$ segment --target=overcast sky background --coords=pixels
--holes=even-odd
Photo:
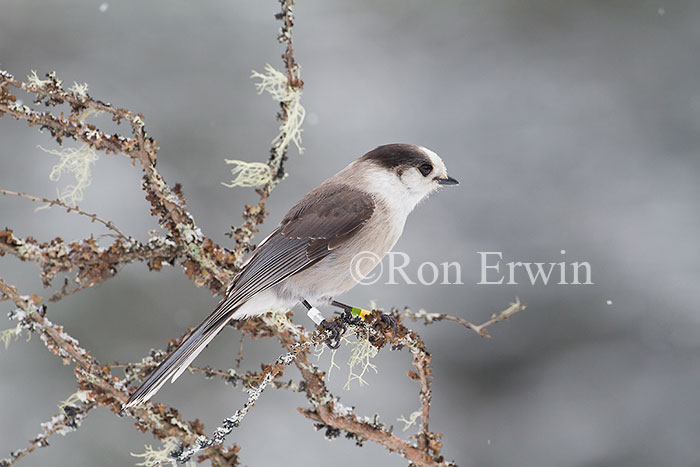
[[[289,177],[271,194],[268,217],[259,238],[271,230],[297,198],[368,150],[390,141],[421,144],[438,152],[461,185],[432,196],[413,213],[395,250],[410,254],[409,275],[424,261],[460,263],[464,285],[375,285],[358,287],[342,298],[351,304],[423,308],[481,322],[519,296],[529,309],[494,327],[488,341],[447,322],[419,329],[434,357],[432,429],[444,433],[444,456],[463,466],[554,466],[558,467],[696,465],[700,457],[698,395],[700,388],[700,318],[697,305],[700,180],[700,3],[691,1],[600,1],[512,0],[351,2],[299,0],[294,45],[305,85],[304,155],[290,152]],[[205,234],[230,247],[225,231],[241,221],[242,204],[257,199],[251,189],[222,187],[229,179],[224,159],[264,160],[277,127],[276,105],[268,96],[258,96],[248,75],[269,63],[281,69],[276,1],[112,2],[101,12],[101,2],[3,0],[0,5],[0,67],[19,77],[56,70],[65,83],[88,82],[91,96],[144,114],[148,133],[160,142],[158,166],[168,183],[181,182],[190,209]],[[195,288],[178,267],[153,274],[139,263],[123,268],[116,278],[50,306],[47,312],[102,362],[136,360],[199,322],[217,301],[205,290]],[[361,449],[343,438],[329,443],[295,409],[306,404],[302,396],[269,389],[229,440],[240,444],[243,465],[406,465],[371,442]],[[71,366],[63,366],[34,338],[15,342],[0,353],[0,457],[27,444],[76,387]],[[51,447],[32,454],[21,465],[92,466],[133,464],[145,445],[159,443],[135,430],[132,421],[97,409],[78,432],[51,438]],[[141,172],[123,156],[101,154],[81,207],[115,222],[121,230],[144,241],[155,224],[140,188]],[[401,429],[396,419],[418,409],[418,386],[405,377],[411,361],[407,352],[381,352],[368,386],[344,391],[345,374],[336,373],[329,384],[345,404]],[[56,148],[50,136],[4,116],[0,121],[0,187],[51,197],[71,179],[53,183],[47,178],[56,159],[36,147]],[[187,419],[200,418],[209,432],[244,403],[246,394],[221,382],[186,373],[175,385],[166,385],[155,399],[176,406]],[[502,251],[504,262],[589,261],[594,285],[530,285],[524,274],[517,285],[479,285],[481,251]],[[0,225],[43,241],[58,235],[71,240],[104,233],[100,226],[57,209],[35,212],[27,200],[1,197]],[[44,295],[35,265],[0,258],[0,277],[30,293]],[[238,350],[239,333],[229,328],[198,359],[197,364],[228,368]],[[257,368],[282,352],[276,341],[245,341],[245,367]],[[105,117],[93,120],[112,129]],[[3,315],[13,308],[2,302]]]

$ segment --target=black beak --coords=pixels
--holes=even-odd
[[[459,182],[455,179],[451,177],[447,176],[449,177],[441,178],[436,178],[436,181],[441,185],[459,185]]]

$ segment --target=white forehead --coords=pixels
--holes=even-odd
[[[440,157],[433,151],[429,149],[422,146],[418,146],[421,151],[430,159],[433,165],[437,170],[438,173],[446,174],[446,167],[444,163]]]

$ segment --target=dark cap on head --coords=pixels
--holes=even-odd
[[[423,164],[432,162],[423,149],[418,146],[410,144],[405,144],[395,143],[380,146],[362,156],[359,160],[365,160],[372,161],[381,166],[388,169],[394,169],[400,167],[419,167]]]

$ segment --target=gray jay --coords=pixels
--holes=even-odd
[[[370,252],[378,260],[391,250],[401,235],[408,215],[420,201],[443,185],[458,185],[457,181],[447,175],[445,164],[436,153],[423,147],[409,144],[387,144],[370,151],[324,182],[305,196],[286,214],[278,226],[255,249],[227,289],[226,295],[209,316],[152,372],[124,405],[125,409],[149,400],[169,378],[173,383],[216,335],[231,321],[263,314],[273,308],[290,308],[300,301],[310,309],[309,302],[315,304],[331,303],[347,310],[351,307],[335,301],[335,297],[351,289],[377,265],[369,261],[353,264],[353,258],[360,253]]]

